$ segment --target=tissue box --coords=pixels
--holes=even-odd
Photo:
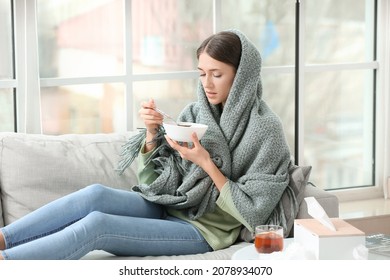
[[[331,220],[337,231],[334,231],[325,226],[316,219],[296,219],[294,222],[294,241],[300,244],[308,251],[314,255],[316,259],[323,260],[339,260],[354,259],[353,253],[355,248],[362,245],[365,246],[365,233],[341,219],[333,218]]]

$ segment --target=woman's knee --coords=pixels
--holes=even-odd
[[[108,187],[101,184],[96,183],[85,187],[83,188],[86,190],[95,192],[104,191],[107,189],[108,189]]]
[[[92,212],[88,214],[85,218],[87,223],[98,226],[103,225],[103,227],[106,223],[106,220],[108,215],[102,212],[98,211],[92,211]]]
[[[92,212],[87,215],[87,216],[83,218],[82,225],[83,231],[90,234],[90,236],[99,236],[103,234],[107,233],[107,225],[110,224],[110,217],[111,215],[98,211],[92,211]]]
[[[87,198],[92,199],[99,199],[103,198],[108,190],[108,187],[105,186],[100,184],[94,184],[87,186],[82,189],[81,190]]]
[[[90,250],[101,249],[99,243],[102,238],[107,232],[107,227],[106,225],[108,221],[108,215],[98,211],[93,211],[69,227],[70,235],[75,238],[75,242],[80,242],[81,246],[85,246],[90,247]]]

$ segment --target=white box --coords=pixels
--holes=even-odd
[[[350,260],[354,259],[353,253],[354,249],[361,245],[365,246],[365,233],[341,219],[335,218],[330,218],[337,231],[334,231],[326,227],[317,220],[315,219],[296,219],[294,222],[294,241],[302,245],[306,250],[314,255],[316,259],[323,260]]]

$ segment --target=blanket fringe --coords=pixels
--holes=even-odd
[[[121,158],[116,169],[119,175],[122,175],[125,170],[133,163],[135,159],[139,154],[141,149],[145,142],[146,138],[146,128],[141,128],[139,133],[129,138],[128,142],[127,142],[122,146],[122,150],[120,154]],[[157,147],[152,153],[148,160],[145,164],[147,165],[152,158],[158,153],[161,147],[159,144],[164,138],[165,131],[161,125],[157,130],[157,132],[153,139],[149,143],[157,143]]]
[[[138,156],[143,145],[144,145],[146,138],[146,128],[141,128],[139,133],[129,138],[128,142],[127,142],[122,146],[122,150],[120,154],[120,158],[118,166],[115,170],[117,171],[119,175],[122,175],[127,168],[131,165]],[[175,163],[181,175],[183,175],[187,172],[187,168],[184,165],[179,154],[173,149],[169,145],[164,138],[165,132],[164,128],[161,125],[158,129],[156,134],[150,143],[157,143],[157,147],[152,151],[152,153],[145,163],[145,165],[148,165],[150,161],[154,159],[161,153],[165,154],[167,156],[172,155]]]
[[[122,147],[122,150],[120,154],[121,159],[120,160],[116,169],[119,175],[122,175],[126,168],[127,168],[132,164],[134,160],[138,155],[146,138],[146,129],[141,129],[141,131],[137,134],[131,137],[130,137],[129,141],[125,143]]]

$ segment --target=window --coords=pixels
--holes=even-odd
[[[303,133],[304,143],[303,159],[319,172],[313,172],[312,179],[328,189],[362,186],[370,186],[375,184],[374,177],[375,166],[374,153],[374,144],[375,86],[374,77],[377,66],[374,62],[375,16],[375,1],[365,0],[356,0],[343,1],[330,0],[326,1],[306,1],[306,10],[304,16],[304,63],[303,67],[305,72],[302,84],[302,94],[304,111],[303,115],[304,123]]]
[[[13,39],[12,12],[11,1],[0,0],[0,32],[1,36],[0,43],[0,106],[0,131],[15,131],[15,123],[14,114],[15,110],[14,95],[14,80],[13,45]]]
[[[123,81],[118,83],[104,82],[99,78],[124,75],[125,71],[124,56],[124,1],[113,0],[109,1],[61,1],[39,0],[37,4],[38,18],[37,16],[39,43],[39,71],[44,83],[41,89],[42,119],[42,131],[47,134],[112,132],[124,129],[125,115],[124,108],[125,85]],[[80,85],[79,77],[84,78],[91,77],[89,81],[82,80]]]
[[[15,128],[14,123],[14,90],[11,88],[1,88],[0,86],[0,105],[2,109],[1,108],[0,115],[0,131],[14,131]]]
[[[11,131],[15,129],[15,117],[28,119],[27,127],[39,123],[41,130],[36,126],[31,130],[47,134],[116,132],[134,129],[143,125],[138,116],[139,103],[153,97],[160,107],[176,116],[187,103],[196,100],[196,88],[198,77],[195,52],[201,40],[217,31],[233,28],[242,30],[260,50],[263,60],[263,98],[281,118],[292,154],[300,165],[313,165],[311,180],[320,187],[331,190],[361,187],[383,186],[377,179],[384,171],[384,160],[378,161],[377,151],[383,147],[378,145],[377,119],[384,118],[388,111],[377,111],[378,99],[386,93],[378,87],[378,76],[384,77],[377,59],[377,39],[378,5],[383,0],[262,0],[130,0],[64,0],[60,1],[40,0],[27,1],[24,8],[19,2],[14,11],[21,16],[26,8],[26,20],[32,19],[37,23],[31,27],[38,44],[24,47],[27,55],[37,53],[37,79],[36,88],[22,89],[22,81],[13,67],[13,53],[20,45],[13,46],[12,24],[24,24],[12,17],[11,1],[0,0],[1,25],[0,56],[5,62],[0,64],[0,104],[6,107],[0,113],[0,130]],[[39,102],[29,103],[30,90],[39,96]],[[16,103],[28,105],[26,110],[16,110]],[[28,72],[35,68],[19,63]],[[382,12],[381,17],[389,17],[388,12]],[[390,31],[384,28],[380,34]]]
[[[156,73],[178,71],[193,71],[197,66],[197,61],[194,56],[200,41],[212,34],[213,30],[212,18],[213,14],[213,1],[207,0],[164,0],[160,1],[146,0],[132,0],[132,55],[132,70],[134,74],[139,74]]]

